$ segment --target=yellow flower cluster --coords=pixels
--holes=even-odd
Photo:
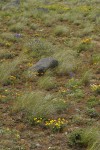
[[[35,35],[36,37],[40,36],[37,32]]]
[[[62,87],[60,87],[59,92],[64,93],[66,93],[66,90],[68,90]]]
[[[7,42],[4,44],[8,47],[10,47],[12,44],[13,43]]]
[[[53,119],[49,119],[45,120],[44,118],[38,118],[34,117],[33,120],[33,124],[36,125],[41,125],[41,124],[45,126],[43,127],[49,128],[54,132],[58,132],[62,131],[65,126],[68,122],[68,121],[63,118]]]
[[[30,67],[34,64],[32,63],[28,63],[27,66]]]
[[[50,127],[55,128],[55,127],[59,129],[59,128],[63,128],[61,127],[67,123],[69,122],[63,118],[64,119],[59,118],[56,120],[49,120],[45,122],[45,125]]]
[[[91,86],[91,90],[94,91],[100,91],[100,83],[99,85],[93,84]]]
[[[92,39],[90,38],[85,38],[87,39],[83,39],[82,42],[83,44],[88,43],[90,43]]]
[[[43,120],[43,118],[35,118],[37,117],[33,118],[35,124],[38,124],[42,122]]]
[[[15,80],[17,78],[14,76],[10,76],[11,81],[12,80]]]

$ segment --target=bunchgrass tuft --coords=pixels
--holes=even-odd
[[[75,70],[76,66],[77,68],[78,60],[76,56],[76,53],[74,51],[70,50],[63,49],[65,50],[59,50],[56,54],[55,52],[54,57],[59,61],[59,65],[57,69],[57,73],[60,74],[65,74],[73,70]]]
[[[57,36],[66,36],[68,34],[69,36],[70,31],[68,30],[70,29],[65,26],[56,26],[54,30],[54,34]]]
[[[47,76],[43,76],[45,77],[41,77],[38,81],[38,86],[41,88],[48,90],[50,90],[56,87],[56,85],[55,78],[53,77]]]
[[[23,31],[25,27],[23,23],[18,23],[16,24],[15,24],[9,27],[9,30],[13,32],[19,32]]]
[[[46,117],[53,115],[51,114],[56,114],[58,110],[59,111],[63,110],[67,107],[66,106],[63,100],[64,99],[61,99],[57,97],[53,96],[55,95],[46,94],[42,92],[38,91],[33,91],[35,92],[28,92],[21,94],[23,95],[19,97],[15,103],[13,107],[13,111],[25,111],[28,117],[28,115],[31,115],[33,117],[44,117],[48,118]]]
[[[0,82],[2,83],[6,82],[6,81],[10,76],[17,68],[17,65],[21,63],[25,58],[24,55],[21,54],[20,56],[15,59],[11,62],[4,62],[1,64],[0,65]]]
[[[38,38],[34,39],[32,39],[27,43],[25,45],[26,50],[28,54],[30,54],[31,57],[36,58],[40,58],[44,56],[49,56],[54,52],[55,48],[52,44],[53,43],[51,43],[46,40],[40,38],[36,39]]]

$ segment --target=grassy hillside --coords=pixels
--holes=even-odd
[[[25,0],[21,0],[20,2],[8,0],[1,0],[0,3],[0,150],[75,150],[100,150],[100,73],[100,29],[100,4],[99,0]],[[30,71],[30,67],[37,63],[41,58],[45,58],[47,57],[52,57],[58,61],[58,66],[53,69],[48,69],[44,74],[40,76],[35,72]]]

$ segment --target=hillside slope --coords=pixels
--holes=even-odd
[[[75,150],[100,150],[100,66],[100,4],[99,0],[47,0],[23,0],[19,1],[1,0],[0,3],[0,150]],[[49,57],[57,61],[59,66],[55,65],[53,69],[48,67],[41,74],[36,70],[35,72],[31,69],[38,61],[44,58],[49,58]]]

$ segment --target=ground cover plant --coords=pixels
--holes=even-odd
[[[100,36],[100,2],[97,0],[84,0],[86,1],[78,0],[26,0],[1,0],[0,3],[0,150],[52,150],[100,150],[100,73],[100,42],[99,44]],[[29,69],[33,66],[41,59],[50,57],[58,61],[58,65],[55,67],[47,67],[40,65],[40,74]],[[53,66],[51,62],[50,66]]]

